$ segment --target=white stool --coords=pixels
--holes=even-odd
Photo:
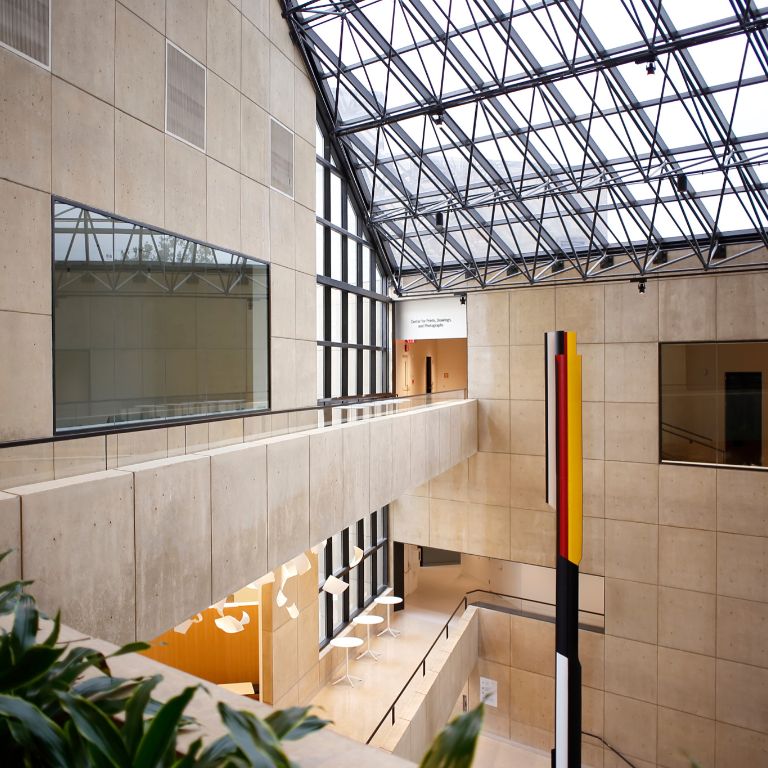
[[[347,681],[350,686],[354,687],[354,681],[362,682],[361,678],[350,676],[349,671],[349,649],[359,647],[363,644],[363,640],[360,638],[348,636],[331,639],[330,643],[333,647],[344,648],[346,652],[345,669],[345,674],[337,680],[333,682],[333,686],[343,681]]]
[[[386,633],[390,634],[393,638],[397,638],[401,633],[397,630],[391,628],[390,616],[391,606],[402,604],[403,598],[392,595],[388,595],[375,598],[374,603],[387,606],[387,627],[377,634],[380,636]]]
[[[353,618],[353,623],[357,625],[362,625],[366,626],[367,636],[367,645],[366,650],[357,657],[358,660],[363,658],[364,656],[369,655],[376,661],[378,661],[381,654],[373,651],[370,646],[370,629],[372,625],[383,623],[383,618],[377,615],[367,614]]]

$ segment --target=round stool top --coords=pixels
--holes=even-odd
[[[378,604],[385,605],[396,605],[402,603],[403,599],[399,597],[392,595],[388,595],[375,598],[374,602]]]
[[[364,641],[360,638],[349,636],[340,637],[331,639],[330,645],[341,648],[353,648],[361,646]]]
[[[385,620],[383,617],[377,615],[367,614],[368,615],[357,616],[353,618],[353,623],[361,625],[373,625],[381,623]]]

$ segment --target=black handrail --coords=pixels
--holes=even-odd
[[[366,745],[371,742],[389,715],[394,726],[395,719],[395,707],[409,685],[421,668],[422,676],[426,676],[426,659],[444,633],[447,640],[449,634],[449,625],[463,604],[465,611],[469,604],[469,595],[480,592],[500,597],[521,600],[551,607],[555,607],[553,603],[535,600],[484,589],[474,589],[467,592],[456,607],[419,663],[399,692],[391,705],[386,711],[374,730],[366,741]],[[596,616],[604,617],[604,614],[585,610],[581,613],[586,613]]]
[[[444,631],[446,639],[449,637],[449,625],[455,616],[458,610],[463,606],[466,611],[467,607],[467,598],[466,594],[460,601],[431,645],[390,706],[386,711],[374,730],[366,741],[366,745],[370,743],[391,712],[392,723],[394,726],[395,718],[395,709],[396,705],[412,680],[413,680],[419,670],[422,669],[422,675],[426,676],[426,661],[429,654],[441,638]]]
[[[595,739],[599,741],[607,748],[615,754],[628,765],[632,768],[637,768],[637,766],[603,738],[596,734],[582,730],[582,735],[584,735]]]

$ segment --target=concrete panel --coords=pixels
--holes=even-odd
[[[114,111],[110,105],[54,77],[52,93],[52,189],[57,194],[104,209],[114,210]],[[87,46],[77,45],[90,60],[94,52]]]
[[[223,248],[237,251],[241,251],[240,226],[240,177],[236,171],[209,158],[207,158],[207,240],[213,244]]]
[[[510,452],[510,408],[509,401],[503,400],[492,400],[482,399],[477,401],[478,435],[478,450],[486,452],[493,452],[506,453]]]
[[[296,283],[294,270],[277,265],[272,265],[270,272],[270,334],[274,336],[292,339],[296,337],[296,316],[299,312],[299,308],[296,303]],[[311,317],[316,321],[314,312]]]
[[[142,639],[151,639],[211,603],[211,525],[210,460],[208,456],[195,455],[173,458],[124,467],[125,471],[133,472],[135,499],[136,596],[136,636]]]
[[[717,655],[722,658],[768,668],[768,644],[764,641],[768,634],[768,604],[720,596],[717,600]]]
[[[21,533],[20,498],[16,495],[0,492],[0,554],[8,552],[0,562],[0,583],[4,583],[21,578]]]
[[[19,56],[5,49],[0,49],[0,101],[4,107],[0,111],[0,164],[5,178],[45,191],[51,190],[51,79],[49,73],[39,67],[31,65]]]
[[[484,347],[468,347],[468,389],[470,398],[501,399],[509,399],[510,395],[509,365],[510,351],[508,347]]]
[[[577,341],[583,343],[600,343],[604,341],[604,285],[584,285],[583,286],[559,287],[555,288],[557,330],[575,331],[577,335]]]
[[[511,508],[511,549],[509,559],[520,562],[551,567],[555,566],[555,512]]]
[[[608,578],[605,582],[605,628],[607,634],[648,643],[657,643],[658,590],[656,586],[637,582]]]
[[[269,108],[269,41],[259,28],[244,17],[242,24],[242,54],[243,60],[241,90],[244,95],[265,109]]]
[[[42,609],[52,615],[61,608],[62,619],[83,632],[118,643],[135,640],[134,611],[134,559],[133,480],[130,474],[114,471],[107,471],[77,477],[18,487],[11,492],[20,496],[22,507],[22,557],[24,578],[34,580],[34,593]]]
[[[425,412],[416,411],[411,414],[411,459],[410,474],[411,486],[415,487],[420,485],[427,481],[426,462],[426,430],[427,416]]]
[[[440,473],[440,416],[437,410],[430,409],[426,411],[426,467],[427,477],[431,479]]]
[[[716,671],[717,701],[717,720],[764,733],[768,732],[768,670],[718,659]]]
[[[297,203],[312,210],[316,210],[316,152],[314,138],[311,143],[296,136],[294,140],[294,197]]]
[[[76,0],[68,3],[53,3],[51,25],[51,69],[54,74],[108,103],[113,103],[115,79],[115,0]],[[87,33],[87,45],[83,42]]]
[[[268,188],[246,177],[241,175],[241,249],[244,254],[267,262],[270,256],[269,243],[269,203]]]
[[[268,572],[268,558],[266,448],[263,444],[246,443],[210,451],[211,520],[212,600],[217,600]]]
[[[426,546],[430,545],[429,531],[430,527],[430,500],[426,497],[403,495],[390,506],[390,524],[392,529],[391,538],[396,541]]]
[[[743,766],[756,765],[763,763],[768,755],[768,735],[718,722],[716,726],[716,765],[720,768],[742,768]]]
[[[370,503],[370,457],[371,453],[370,434],[370,424],[366,421],[346,425],[343,430],[343,457],[344,475],[343,498],[343,527],[351,524],[372,510],[376,506]]]
[[[510,398],[514,400],[545,400],[544,361],[543,347],[533,345],[516,345],[509,348],[509,357],[510,363],[509,376]]]
[[[344,488],[345,472],[343,446],[346,429],[344,426],[309,433],[309,494],[310,498],[309,517],[309,545],[313,546],[330,537],[345,527],[344,516]]]
[[[206,240],[206,158],[201,152],[169,136],[165,136],[165,213],[166,227],[187,237]]]
[[[605,737],[608,742],[622,753],[655,764],[657,736],[657,709],[656,705],[609,693],[605,693]]]
[[[605,458],[609,460],[633,462],[656,463],[658,459],[658,409],[654,404],[636,403],[605,403]]]
[[[0,240],[3,244],[0,254],[0,309],[41,314],[50,314],[51,300],[51,210],[50,197],[46,194],[9,182],[0,180]]]
[[[717,530],[725,532],[768,537],[768,475],[760,472],[724,469],[717,471]]]
[[[715,532],[659,526],[659,583],[671,587],[714,593],[716,584],[716,536]]]
[[[216,421],[209,423],[209,448],[218,448],[243,442],[243,420],[235,418]]]
[[[277,410],[295,407],[296,397],[296,353],[294,340],[274,337],[271,341],[270,358],[271,380],[271,388],[270,393],[272,410]]]
[[[716,526],[716,470],[712,468],[668,465],[659,465],[659,524],[690,528],[699,528],[712,531]]]
[[[469,346],[508,346],[510,342],[510,293],[501,291],[472,293],[468,296],[467,307],[467,329]]]
[[[717,536],[717,594],[763,602],[768,602],[768,538],[720,533]]]
[[[270,111],[273,116],[287,127],[292,130],[294,125],[294,77],[295,69],[292,65],[292,61],[288,58],[274,45],[270,45],[269,57],[270,61],[269,94]],[[287,30],[287,26],[284,20],[280,18],[280,24]]]
[[[115,74],[115,106],[120,109],[160,130],[164,130],[165,114],[165,41],[163,35],[118,3],[116,19]]]
[[[679,650],[668,649],[660,647],[658,653],[659,693],[659,704],[695,715],[715,719],[715,659],[710,657]]]
[[[117,213],[132,219],[160,226],[165,225],[164,194],[165,137],[163,133],[121,112],[116,112],[115,135],[115,204]]]
[[[372,510],[380,507],[390,502],[394,497],[392,493],[393,485],[392,440],[392,418],[385,417],[370,421],[370,495],[369,504]]]
[[[477,452],[478,448],[478,406],[477,401],[473,400],[460,406],[461,418],[461,423],[460,427],[461,435],[461,452],[459,458],[461,460],[468,458]]]
[[[54,462],[54,475],[56,479],[106,470],[106,440],[104,436],[96,436],[69,440],[62,440],[53,444]]]
[[[53,422],[52,401],[51,320],[48,315],[37,315],[0,311],[0,348],[3,352],[3,363],[0,367],[0,440],[7,441],[47,436],[52,433]]]
[[[715,338],[715,313],[716,281],[706,277],[660,281],[659,316],[659,341],[684,341],[711,340]]]
[[[268,566],[270,571],[309,548],[309,436],[291,436],[284,438],[278,438],[267,442],[267,465],[269,529]]]
[[[0,448],[0,489],[54,479],[53,443],[40,443],[31,445],[14,447]]]
[[[241,95],[237,89],[215,74],[209,73],[207,78],[206,141],[208,155],[235,170],[240,170]]]
[[[739,275],[717,276],[717,302],[716,306],[717,340],[734,340],[765,339],[768,334],[768,321],[765,315],[764,309],[768,300],[768,275],[758,273],[751,275]]]
[[[648,523],[658,523],[658,465],[613,461],[605,461],[605,518]]]
[[[165,0],[121,0],[122,4],[131,10],[162,33],[165,29]]]
[[[240,89],[241,62],[241,16],[237,9],[227,0],[209,0],[208,6],[207,25],[208,32],[207,45],[207,64],[209,68],[236,88]]]
[[[714,595],[700,592],[659,587],[659,644],[665,646],[707,655],[715,655],[716,628],[716,607]]]
[[[316,312],[317,290],[316,275],[309,275],[295,271],[295,338],[315,342],[317,338],[317,316]]]
[[[651,280],[646,286],[645,293],[641,294],[634,283],[613,283],[605,286],[605,342],[646,342],[657,341],[659,337],[658,306],[659,300],[659,283]]]
[[[297,339],[295,345],[296,381],[295,408],[313,408],[317,403],[317,342]],[[307,428],[307,424],[302,424],[302,428]]]
[[[688,768],[692,765],[707,766],[715,766],[715,723],[711,720],[660,706],[658,718],[658,764],[667,768]]]
[[[269,118],[267,112],[252,101],[243,97],[241,101],[241,172],[264,185],[269,185],[268,150],[268,136]]]
[[[657,583],[658,573],[658,526],[640,523],[606,520],[605,533],[605,576],[626,579],[652,584]]]
[[[207,31],[208,0],[166,0],[166,33],[168,38],[178,46],[202,63],[206,63],[207,53],[206,49]]]
[[[605,344],[605,400],[610,402],[653,403],[658,402],[658,347],[656,343]]]
[[[392,432],[391,441],[392,484],[390,501],[402,495],[412,486],[411,469],[411,453],[412,449],[411,434],[411,414],[407,412],[392,418],[391,425]],[[459,413],[458,408],[454,412]],[[459,437],[454,434],[454,438]]]
[[[511,436],[510,443],[511,453],[545,456],[545,410],[543,401],[521,401],[510,401]]]
[[[316,220],[315,211],[300,205],[294,205],[294,220],[293,224],[295,235],[295,268],[299,271],[312,275],[316,275],[316,252],[315,248],[316,234]]]
[[[165,428],[122,433],[117,434],[117,447],[116,466],[124,466],[147,461],[153,461],[167,457],[167,432]]]
[[[295,71],[294,92],[294,128],[297,135],[302,137],[314,147],[316,118],[316,95],[310,79],[298,69]]]
[[[296,240],[294,228],[294,204],[292,200],[281,193],[270,189],[270,262],[294,269],[295,263],[295,248]],[[313,262],[315,257],[314,248],[312,254]]]
[[[555,325],[555,288],[548,287],[540,289],[510,292],[510,344],[519,344],[543,345],[545,332],[556,330]],[[588,340],[580,338],[579,341],[584,342]]]

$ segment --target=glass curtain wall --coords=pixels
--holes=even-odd
[[[388,556],[389,533],[388,518],[390,509],[386,506],[371,513],[327,540],[318,560],[319,588],[319,640],[322,648],[336,635],[379,594],[387,587],[389,575]],[[340,595],[336,597],[322,590],[323,584],[330,574],[346,582],[350,586]],[[353,565],[356,547],[363,551],[362,559]]]
[[[377,395],[390,392],[389,359],[390,317],[387,278],[367,237],[364,221],[349,195],[347,182],[339,168],[323,129],[318,124],[316,134],[317,264],[318,400],[324,402]]]
[[[57,199],[53,206],[55,423],[57,430],[100,429],[148,421],[202,417],[214,414],[267,409],[269,403],[268,266],[253,259]]]

